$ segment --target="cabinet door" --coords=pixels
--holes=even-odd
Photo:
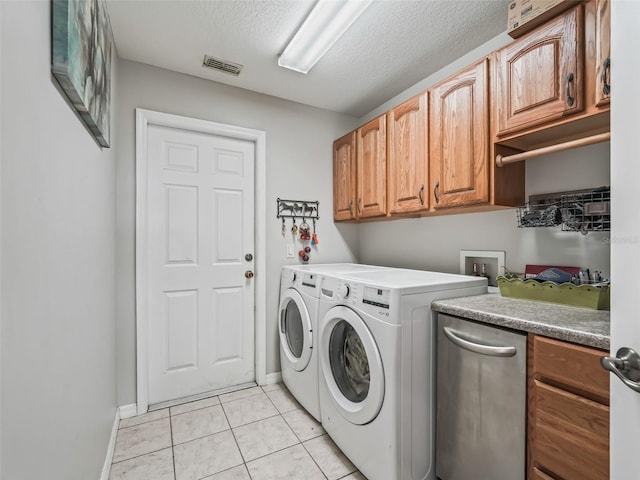
[[[488,60],[484,59],[445,81],[429,89],[429,163],[431,187],[433,188],[433,205],[435,209],[489,202],[489,150],[488,73]]]
[[[584,52],[583,7],[581,5],[549,22],[498,51],[498,76],[495,90],[498,102],[498,136],[504,136],[529,127],[547,123],[564,116],[580,112],[584,107],[584,89],[583,72]]]
[[[389,166],[389,191],[390,213],[414,212],[429,209],[428,194],[424,192],[428,185],[427,134],[427,96],[426,92],[406,101],[388,112],[387,117],[388,126]]]
[[[598,0],[596,7],[596,99],[595,97],[596,106],[608,105],[610,100],[611,71],[610,70],[610,0]]]
[[[336,140],[333,146],[333,180],[334,202],[334,221],[348,220],[352,220],[356,218],[355,210],[356,196],[356,132],[354,131]]]
[[[530,334],[528,357],[528,479],[587,480],[609,480],[609,378],[601,367],[599,360],[607,352]]]
[[[358,194],[357,201],[357,216],[361,218],[383,216],[387,214],[386,195],[386,175],[387,167],[386,144],[386,116],[382,115],[357,129],[357,190]]]
[[[532,456],[535,460],[535,466],[542,468],[565,480],[603,480],[608,478],[609,472],[609,407],[536,380],[533,389],[533,400],[536,406],[531,420],[536,431],[535,442],[532,446]]]

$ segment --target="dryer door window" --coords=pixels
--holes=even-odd
[[[329,342],[329,360],[333,377],[341,393],[352,402],[359,403],[366,399],[369,390],[370,376],[369,363],[365,348],[360,337],[352,326],[344,320],[340,320],[333,328]]]
[[[374,338],[363,319],[354,311],[344,306],[336,306],[329,310],[321,322],[322,328],[320,339],[320,362],[325,386],[334,405],[343,417],[352,423],[361,425],[371,422],[378,414],[383,403],[385,383],[381,357]]]
[[[304,345],[302,316],[296,302],[290,301],[286,305],[282,312],[283,331],[286,339],[287,344],[292,355],[297,358],[300,358],[302,354]]]
[[[280,304],[279,313],[279,330],[281,350],[289,365],[294,369],[301,372],[309,363],[311,357],[312,347],[312,331],[311,320],[306,306],[300,294],[295,289],[288,289],[283,295]]]

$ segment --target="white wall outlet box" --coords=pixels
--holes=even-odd
[[[482,264],[486,264],[486,270],[488,277],[490,286],[497,286],[496,277],[504,273],[505,261],[506,255],[505,251],[464,250],[460,250],[460,274],[471,275],[473,272],[473,264],[476,263],[478,268],[478,274]]]

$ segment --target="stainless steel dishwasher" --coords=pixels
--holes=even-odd
[[[436,459],[436,476],[442,480],[525,480],[526,467],[526,334],[465,320],[438,313],[437,328]]]

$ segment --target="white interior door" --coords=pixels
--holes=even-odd
[[[253,279],[245,277],[245,272],[253,270],[253,261],[244,256],[254,253],[254,142],[159,125],[149,125],[147,137],[147,251],[141,254],[146,255],[147,279],[146,303],[148,314],[148,404],[155,404],[249,382],[255,380],[254,353],[254,294]]]
[[[640,75],[640,63],[637,58],[640,45],[640,2],[627,0],[616,0],[611,2],[612,12],[612,45],[611,61],[614,74],[611,97],[611,181],[612,203],[611,259],[612,285],[611,332],[611,354],[615,355],[619,347],[630,347],[640,353],[640,296],[638,292],[638,275],[640,271],[640,214],[638,210],[638,182],[640,178],[640,164],[637,159],[640,148],[640,93],[638,89],[638,79]],[[628,388],[612,374],[611,379],[611,480],[639,478],[637,439],[640,432],[640,394]]]

